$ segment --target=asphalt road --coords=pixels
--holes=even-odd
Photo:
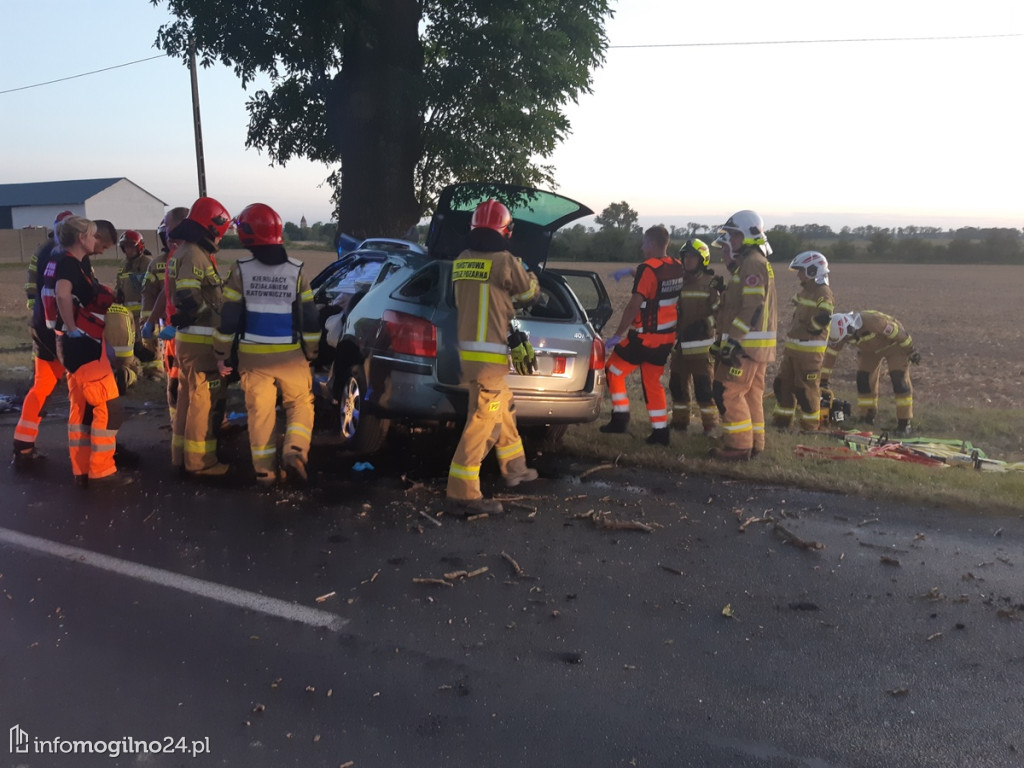
[[[121,435],[144,459],[133,486],[105,491],[73,487],[58,406],[44,425],[41,445],[51,456],[44,471],[25,475],[3,467],[0,509],[0,728],[20,736],[27,755],[0,743],[0,764],[19,766],[483,766],[942,767],[1024,766],[1024,587],[1020,573],[1024,520],[904,507],[702,477],[594,467],[557,454],[535,459],[543,478],[508,497],[506,515],[467,521],[443,515],[443,480],[451,446],[430,436],[401,436],[370,473],[352,472],[354,458],[317,444],[315,482],[309,489],[258,492],[248,487],[244,470],[224,485],[187,483],[170,470],[161,410],[136,411]],[[47,754],[78,740],[105,751],[135,749],[135,754]],[[3,415],[0,436],[10,441],[16,417]],[[227,449],[244,464],[244,432]],[[171,752],[144,755],[130,738]],[[502,495],[493,467],[486,467],[488,489]],[[649,530],[616,528],[637,521]]]

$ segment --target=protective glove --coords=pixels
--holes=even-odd
[[[919,352],[913,349],[908,357],[909,362],[912,364],[919,364],[921,360],[921,356]]]
[[[722,347],[723,341],[720,339],[716,339],[709,348],[709,354],[714,358],[720,358],[721,354]]]
[[[508,335],[508,344],[513,367],[518,375],[530,375],[537,369],[535,352],[528,340],[527,335],[518,329]]]
[[[633,275],[633,267],[625,267],[617,270],[611,275],[617,282],[626,277]]]
[[[83,338],[87,335],[79,328],[77,328],[71,331],[66,334],[66,338],[73,339]]]
[[[613,335],[605,341],[605,354],[606,358],[611,354],[614,348],[622,341],[622,337],[619,335]]]
[[[29,311],[33,311],[36,299],[30,298],[26,300],[26,307]]]
[[[725,290],[725,281],[723,277],[717,274],[710,282],[711,289],[720,293]]]
[[[177,329],[173,325],[168,325],[161,329],[158,335],[158,338],[165,341],[171,340],[175,338]]]
[[[154,327],[151,322],[147,321],[142,325],[140,330],[140,334],[142,338],[148,340],[153,338],[154,332]]]
[[[719,355],[721,360],[735,366],[743,355],[742,345],[731,339],[722,343]]]
[[[831,318],[831,314],[828,310],[822,309],[815,314],[812,319],[812,327],[816,330],[823,329],[829,326]]]
[[[178,328],[183,328],[193,324],[194,317],[191,313],[177,312],[171,316],[170,321],[171,326]]]

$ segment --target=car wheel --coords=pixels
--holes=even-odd
[[[338,427],[342,447],[350,448],[363,453],[372,453],[380,450],[384,443],[390,422],[365,411],[366,385],[362,365],[351,365],[345,374],[337,379],[338,387]]]
[[[551,425],[530,426],[520,430],[521,434],[527,438],[537,449],[550,449],[561,445],[564,437],[567,432],[569,425],[565,424],[555,424]]]

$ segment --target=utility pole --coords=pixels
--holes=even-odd
[[[189,66],[190,72],[196,154],[198,181],[199,197],[206,197],[207,193],[201,122],[197,75],[195,48],[194,43],[190,43],[189,50]]]

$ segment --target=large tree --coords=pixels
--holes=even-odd
[[[268,75],[272,87],[255,91],[247,103],[250,118],[246,146],[266,150],[273,162],[283,165],[297,156],[341,167],[330,176],[340,230],[364,236],[402,234],[428,211],[441,188],[454,181],[489,180],[526,185],[554,185],[553,169],[542,162],[571,131],[564,107],[590,91],[592,69],[602,63],[607,42],[602,26],[611,0],[501,0],[151,0],[155,6],[165,2],[177,19],[159,29],[156,46],[184,59],[192,45],[203,67],[219,61],[233,68],[245,87],[261,74]]]

